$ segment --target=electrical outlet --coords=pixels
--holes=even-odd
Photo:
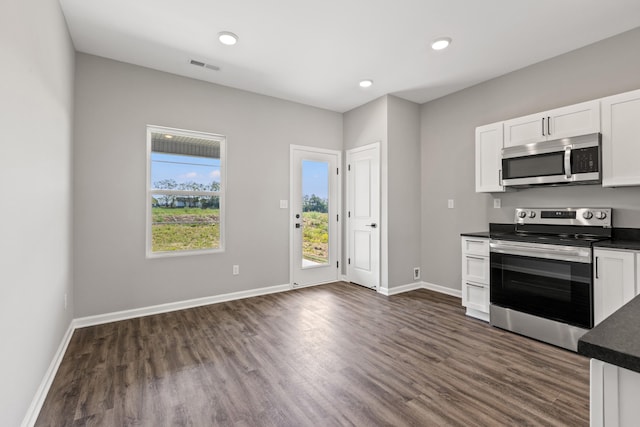
[[[453,209],[454,207],[454,199],[448,199],[448,207],[449,209]]]
[[[493,201],[493,207],[497,209],[500,208],[501,208],[501,199],[499,198],[494,198]]]
[[[420,269],[419,267],[415,267],[413,270],[414,281],[420,279]]]
[[[239,275],[239,265],[233,265],[233,275]]]

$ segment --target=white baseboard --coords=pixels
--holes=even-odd
[[[213,296],[175,302],[134,309],[78,318],[72,321],[74,328],[79,328],[135,318],[139,317],[170,312],[185,309],[201,306],[253,297],[292,290],[289,284],[268,287]]]
[[[430,290],[452,296],[459,298],[462,296],[461,291],[462,290],[458,290],[434,284],[422,281],[394,287],[390,288],[381,288],[377,291],[385,296],[389,296],[396,295],[402,293],[420,289],[425,289]]]
[[[417,282],[390,288],[379,288],[379,292],[386,296],[390,296],[419,289],[423,289],[422,282]]]
[[[423,288],[441,293],[459,298],[463,297],[462,296],[462,290],[454,289],[447,287],[426,282],[422,282]]]
[[[35,424],[56,374],[61,363],[72,336],[75,329],[72,320],[57,350],[33,399],[21,424],[22,427],[31,427]]]

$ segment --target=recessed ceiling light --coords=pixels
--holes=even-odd
[[[218,33],[218,38],[221,43],[227,45],[235,45],[239,39],[238,36],[233,33],[225,31]]]
[[[452,41],[451,38],[447,37],[441,37],[443,38],[439,38],[432,42],[431,46],[433,50],[442,50],[448,47]]]
[[[165,134],[164,137],[164,138],[169,139],[173,138],[173,136],[169,134]]]
[[[368,88],[372,86],[373,82],[372,80],[366,79],[368,80],[364,80],[360,81],[359,86],[363,88]]]

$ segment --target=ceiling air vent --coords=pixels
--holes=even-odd
[[[217,66],[209,64],[199,61],[191,59],[190,62],[190,64],[195,66],[202,67],[215,71],[219,71],[221,69]]]

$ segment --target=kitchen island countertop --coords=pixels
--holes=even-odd
[[[640,373],[640,295],[636,297],[581,337],[578,343],[578,353],[585,356],[625,368]]]

